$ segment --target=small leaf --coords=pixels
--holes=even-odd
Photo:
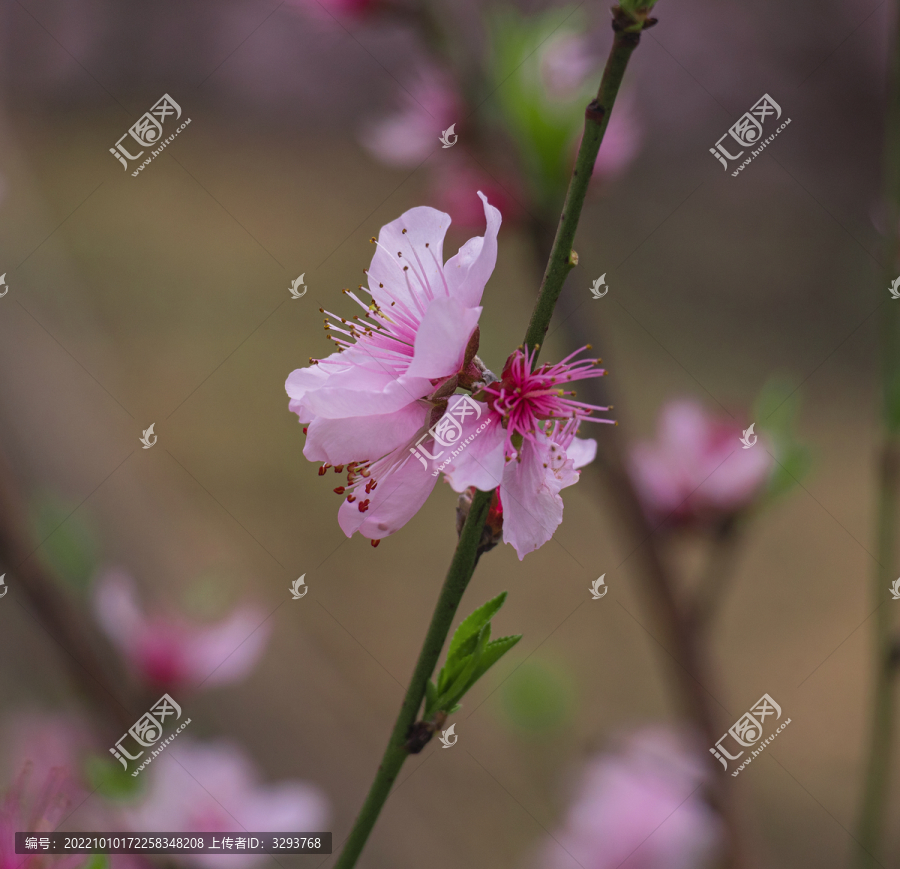
[[[502,606],[507,596],[505,591],[477,609],[460,623],[449,646],[447,657],[448,664],[456,657],[464,656],[473,650],[479,633],[485,624],[487,624]]]
[[[465,665],[451,685],[441,697],[439,702],[440,708],[445,709],[449,706],[459,701],[464,694],[470,681],[480,662],[481,657],[489,641],[490,635],[490,626],[488,622],[481,630],[478,635],[474,651],[465,661]]]
[[[491,667],[508,651],[519,642],[523,635],[513,635],[499,638],[488,645],[483,653],[466,690],[472,687],[476,681],[482,677],[487,671]]]

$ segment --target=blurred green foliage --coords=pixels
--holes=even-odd
[[[39,555],[54,574],[72,589],[80,593],[87,591],[97,567],[97,543],[92,529],[77,511],[79,506],[52,494],[43,493],[34,497],[30,505],[31,529],[35,541],[40,544]]]
[[[107,799],[125,801],[134,799],[142,790],[142,785],[140,777],[134,777],[116,761],[96,755],[89,755],[85,761],[83,771],[86,782],[93,788],[99,791]]]
[[[794,387],[787,378],[777,377],[769,380],[761,390],[754,405],[754,417],[761,429],[773,442],[776,463],[768,484],[766,499],[770,501],[779,498],[800,482],[809,473],[812,463],[811,451],[796,439],[795,426],[801,400],[800,387]]]
[[[549,208],[557,206],[564,196],[572,166],[577,138],[583,129],[584,115],[576,106],[587,104],[594,95],[599,81],[589,77],[563,94],[548,92],[548,66],[556,56],[561,64],[566,63],[566,54],[579,53],[572,39],[584,34],[584,17],[579,7],[567,6],[528,16],[510,7],[494,11],[488,22],[491,62],[489,66],[493,95],[519,152],[525,177],[529,179],[535,201],[540,207]]]
[[[568,671],[560,665],[543,660],[525,660],[502,684],[500,690],[501,707],[511,723],[519,730],[533,734],[546,734],[568,725],[574,718],[577,694],[574,681]]]

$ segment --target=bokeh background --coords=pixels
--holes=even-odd
[[[90,602],[93,575],[115,565],[135,576],[147,605],[215,616],[241,600],[259,604],[272,632],[260,664],[240,683],[182,694],[194,739],[228,738],[251,757],[264,781],[301,780],[326,796],[336,842],[347,834],[380,758],[455,543],[455,493],[442,484],[408,526],[376,549],[339,531],[333,483],[302,457],[303,439],[282,387],[287,373],[328,352],[319,308],[349,313],[341,288],[358,284],[374,250],[367,240],[410,206],[434,203],[427,173],[451,152],[438,148],[418,169],[386,168],[361,146],[366,124],[396,107],[398,89],[411,81],[424,52],[405,20],[330,19],[293,2],[3,2],[0,263],[10,290],[0,301],[0,435],[40,558],[52,566],[88,551],[86,564],[56,571],[59,594],[88,633],[98,633]],[[883,97],[892,9],[874,0],[792,4],[659,0],[658,19],[633,57],[626,82],[642,136],[629,167],[588,201],[576,242],[581,264],[569,277],[543,355],[550,361],[572,350],[559,324],[569,316],[602,342],[622,436],[631,443],[652,434],[661,404],[688,395],[747,424],[759,390],[775,376],[799,389],[798,433],[814,459],[803,483],[756,518],[741,545],[709,649],[726,726],[767,691],[793,720],[766,756],[731,782],[762,866],[846,866],[859,796],[870,678],[874,452],[877,432],[876,336]],[[521,562],[505,545],[483,557],[462,606],[463,614],[504,589],[510,593],[495,630],[525,638],[469,695],[457,718],[458,746],[446,752],[435,742],[407,764],[359,865],[369,867],[525,867],[559,823],[585,760],[640,724],[677,719],[670,657],[634,568],[635,541],[615,532],[615,500],[591,468],[565,495],[565,519],[554,540]],[[25,713],[90,721],[103,752],[122,728],[88,703],[69,671],[70,652],[17,589],[13,565],[2,565],[11,592],[0,603],[0,725],[13,728]],[[496,371],[523,336],[538,284],[537,251],[513,219],[501,228],[498,265],[485,294],[480,356]],[[791,125],[735,179],[707,151],[764,92],[779,102]],[[107,152],[130,125],[167,91],[192,123],[135,179]],[[486,3],[440,3],[434,9],[477,51]],[[612,42],[604,3],[582,5],[598,58]],[[701,549],[689,539],[668,548],[688,584]],[[0,744],[3,786],[13,779],[22,757],[11,736]],[[89,828],[94,794],[65,820],[68,829]],[[601,602],[586,601],[589,583],[605,572],[610,592]],[[282,857],[283,864],[327,866],[334,857]],[[588,286],[605,271],[610,294],[594,302]],[[444,255],[481,231],[451,230]],[[287,587],[303,573],[310,593],[294,602]],[[304,272],[309,291],[292,301],[287,285]],[[144,451],[137,438],[153,422],[159,445]],[[888,853],[900,854],[900,833],[893,827]]]

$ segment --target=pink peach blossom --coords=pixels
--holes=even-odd
[[[649,516],[655,519],[667,518],[679,523],[707,523],[733,514],[750,504],[761,492],[773,467],[770,442],[761,434],[755,446],[745,450],[741,442],[742,427],[730,420],[713,417],[699,404],[691,400],[676,400],[666,404],[661,412],[656,442],[639,443],[631,452],[630,471],[639,495]]]
[[[503,519],[503,540],[514,547],[520,560],[549,540],[562,520],[563,503],[558,492],[578,481],[580,475],[577,469],[591,462],[596,454],[596,440],[575,438],[575,434],[582,421],[613,422],[590,416],[596,410],[609,410],[576,401],[563,387],[570,382],[604,375],[604,371],[594,367],[598,360],[589,359],[571,363],[575,353],[556,365],[544,365],[532,372],[534,352],[517,350],[507,361],[501,380],[486,386],[477,396],[485,399],[486,419],[467,420],[463,434],[470,435],[478,424],[491,423],[457,456],[451,459],[446,474],[453,489],[460,493],[473,486],[486,492],[498,486]]]
[[[181,616],[145,615],[139,602],[134,580],[122,570],[109,570],[98,579],[94,594],[94,610],[100,626],[143,680],[155,687],[197,687],[201,684],[208,687],[237,681],[247,676],[262,656],[272,627],[261,610],[251,605],[240,606],[220,622],[208,625],[189,622]]]
[[[704,799],[703,787],[708,774],[702,755],[681,735],[662,727],[650,727],[639,731],[629,738],[619,752],[601,755],[588,763],[578,795],[566,816],[562,830],[554,835],[555,842],[548,843],[540,863],[541,869],[698,869],[709,866],[721,844],[723,833],[721,820]]]
[[[144,774],[149,779],[146,797],[135,806],[122,810],[128,827],[137,832],[169,831],[183,833],[206,832],[244,835],[248,832],[308,831],[319,832],[327,830],[328,808],[326,798],[316,786],[299,781],[289,781],[270,785],[260,784],[254,766],[238,747],[226,742],[200,744],[180,735],[165,753],[156,758]],[[253,866],[269,859],[264,855],[232,853],[192,855],[179,858],[196,866],[212,869],[225,865],[237,869]]]
[[[412,209],[382,229],[368,274],[370,305],[345,290],[364,310],[364,317],[336,318],[342,325],[329,324],[331,330],[347,337],[334,338],[339,351],[307,368],[293,371],[286,383],[291,409],[306,426],[305,458],[326,463],[320,473],[333,464],[339,472],[347,465],[348,482],[335,490],[341,495],[350,490],[338,516],[342,529],[350,536],[356,531],[376,541],[403,525],[424,502],[433,481],[429,471],[423,478],[410,461],[409,446],[437,420],[454,388],[465,359],[481,313],[480,300],[496,261],[500,214],[481,193],[487,226],[484,237],[471,238],[454,257],[443,263],[443,240],[451,221],[448,215],[426,206]]]

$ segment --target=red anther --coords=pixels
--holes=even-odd
[[[369,499],[365,499],[358,504],[360,512],[366,512],[369,506]]]
[[[373,478],[366,484],[365,490],[368,495],[374,487],[376,482]]]
[[[336,494],[342,495],[345,491],[345,487],[341,486],[337,487],[333,490]]]
[[[334,469],[336,473],[342,473],[344,469],[344,465],[340,464],[342,465],[335,465]]]
[[[370,542],[373,548],[378,546],[380,542],[380,539],[372,539]]]
[[[347,500],[347,501],[351,503],[355,501],[356,499],[354,495],[348,495]]]
[[[302,431],[305,436],[307,434],[308,426],[305,426]]]

